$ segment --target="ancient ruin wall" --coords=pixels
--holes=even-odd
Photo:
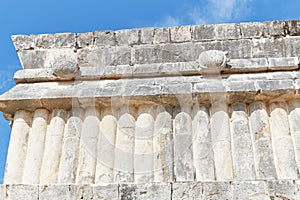
[[[12,37],[23,68],[14,75],[17,86],[0,96],[0,108],[6,118],[12,120],[13,124],[5,174],[5,183],[0,188],[0,199],[30,198],[35,199],[98,199],[237,199],[246,199],[252,197],[259,199],[281,198],[300,199],[299,184],[300,154],[299,137],[300,129],[299,122],[300,116],[299,83],[300,21],[274,21],[261,23],[225,24],[92,32],[75,34],[69,33],[37,35],[18,35]]]

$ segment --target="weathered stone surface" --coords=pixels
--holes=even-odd
[[[268,60],[264,58],[253,58],[251,59],[234,59],[230,60],[226,67],[223,69],[224,71],[229,73],[238,72],[247,72],[256,71],[254,72],[266,71],[268,68]]]
[[[84,119],[82,125],[81,137],[80,138],[79,157],[77,173],[76,182],[83,184],[89,184],[94,183],[95,177],[96,166],[97,158],[97,146],[99,133],[100,115],[100,111],[98,107],[91,106],[85,109],[85,114]]]
[[[200,54],[198,60],[200,67],[204,72],[207,71],[212,71],[212,73],[216,73],[224,68],[226,68],[225,67],[229,60],[228,56],[228,52],[224,52],[216,50],[208,50],[210,51],[205,51]]]
[[[300,36],[295,36],[293,37],[285,37],[284,40],[284,44],[285,52],[286,56],[292,56],[290,57],[299,56],[300,42]]]
[[[19,184],[21,185],[8,185],[7,188],[7,199],[10,200],[25,200],[23,199],[30,200],[39,200],[39,186],[37,185],[23,185]]]
[[[16,51],[25,50],[27,50],[34,49],[35,45],[34,36],[22,35],[13,35],[11,38],[14,44]]]
[[[77,48],[81,48],[89,46],[93,44],[94,37],[94,33],[92,32],[87,32],[85,33],[78,33],[76,36],[76,40]]]
[[[75,107],[70,111],[70,115],[67,121],[65,128],[63,140],[62,150],[59,168],[58,183],[75,183],[76,179],[76,174],[78,165],[79,153],[79,147],[82,127],[83,111],[81,108],[77,108]]]
[[[269,199],[269,195],[268,195],[266,186],[265,182],[261,181],[257,181],[247,182],[241,181],[243,182],[233,182],[233,186],[232,195],[234,200],[242,199],[261,200],[267,200]]]
[[[60,34],[55,34],[54,37],[54,47],[57,48],[75,48],[76,42],[76,34],[72,33],[58,33]]]
[[[184,42],[191,41],[191,27],[189,26],[180,26],[178,27],[171,27],[170,29],[171,41],[174,42]]]
[[[107,30],[108,31],[98,31],[94,32],[94,36],[93,34],[94,40],[94,45],[97,46],[111,46],[116,45],[116,39],[115,32]]]
[[[57,179],[59,171],[60,158],[61,154],[65,124],[65,120],[67,117],[67,112],[63,110],[58,109],[54,109],[56,110],[53,110],[51,116],[50,123],[48,126],[45,143],[45,147],[43,160],[40,175],[40,183],[43,184],[51,184],[57,183]]]
[[[212,140],[214,156],[215,166],[215,170],[216,179],[221,181],[226,180],[232,180],[233,178],[232,154],[231,145],[230,128],[228,112],[226,103],[217,102],[212,104],[210,109],[211,123]]]
[[[44,68],[44,66],[46,55],[46,51],[42,50],[20,50],[22,51],[18,51],[18,55],[23,69]]]
[[[272,36],[284,36],[288,34],[288,25],[287,21],[272,21],[268,22],[265,22],[266,26],[268,27],[269,35]]]
[[[240,39],[241,35],[240,37],[241,30],[240,32],[240,26],[237,24],[217,24],[213,26],[215,26],[216,38],[218,40],[227,40]]]
[[[125,30],[115,31],[117,43],[119,45],[134,45],[139,43],[139,36],[140,30],[136,29],[127,29],[129,30]]]
[[[296,199],[295,196],[296,189],[295,186],[294,181],[290,180],[282,180],[276,181],[276,180],[274,181],[268,181],[267,184],[268,194],[271,199]]]
[[[6,185],[0,185],[0,199],[5,200],[6,198]]]
[[[298,57],[292,57],[288,58],[268,58],[269,65],[269,69],[272,70],[291,70],[298,69],[299,67],[299,61]]]
[[[31,36],[34,37],[35,41],[35,47],[43,49],[49,49],[54,47],[55,35],[56,34],[38,34],[40,35]]]
[[[272,137],[272,144],[274,148],[275,165],[278,179],[297,179],[297,167],[295,158],[295,154],[292,140],[290,130],[287,112],[286,109],[286,103],[282,102],[276,102],[271,104],[269,108],[270,110],[270,121]]]
[[[192,120],[190,115],[189,114],[190,108],[186,107],[182,111],[178,113],[174,119],[174,159],[175,171],[176,181],[193,181],[194,179],[193,158],[192,153],[193,149],[192,134]]]
[[[260,38],[268,35],[268,31],[267,27],[265,23],[257,22],[254,22],[250,23],[241,23],[240,25],[242,38]]]
[[[232,152],[235,180],[255,180],[255,173],[254,160],[252,143],[248,120],[247,108],[245,104],[237,104],[239,103],[231,105],[232,112],[231,117]]]
[[[252,136],[254,155],[254,159],[256,175],[256,178],[260,180],[270,179],[274,179],[276,177],[276,173],[274,161],[274,157],[272,147],[270,127],[268,113],[266,106],[263,102],[255,102],[250,104],[249,108],[250,116],[250,128]]]
[[[43,185],[39,187],[39,200],[44,200],[61,199],[75,199],[70,190],[70,186],[68,185]]]
[[[141,37],[140,42],[143,44],[152,44],[154,40],[154,33],[155,29],[153,28],[144,28],[140,30],[141,32],[140,39]]]
[[[285,56],[284,45],[284,40],[281,38],[275,38],[277,39],[271,38],[272,39],[265,38],[262,38],[258,39],[253,39],[252,42],[252,57],[256,58],[263,57],[283,57]]]
[[[215,27],[214,25],[200,25],[198,26],[192,26],[193,38],[194,41],[208,41],[215,40],[216,36]]]
[[[300,34],[300,22],[296,20],[290,20],[292,21],[288,21],[288,29],[289,27],[288,32],[288,34],[292,36],[299,36]]]
[[[172,196],[172,200],[182,200],[199,199],[203,199],[203,193],[202,195],[203,188],[202,184],[199,182],[193,182],[191,183],[174,183],[173,186],[172,191],[173,189]]]
[[[7,159],[7,163],[5,171],[5,177],[4,182],[7,184],[14,184],[21,183],[22,181],[22,177],[26,159],[26,154],[28,146],[28,138],[32,121],[31,118],[32,117],[30,112],[24,110],[20,110],[15,113],[14,119],[14,123],[11,134],[11,138],[8,151]]]
[[[171,200],[171,185],[168,183],[159,183],[155,184],[151,183],[147,183],[143,184],[121,184],[119,190],[119,199],[122,200],[129,200],[133,199],[142,200],[154,199],[167,200]]]
[[[211,134],[210,121],[208,110],[205,106],[201,106],[195,105],[193,108],[193,145],[193,153],[194,165],[196,176],[196,181],[210,181],[215,180],[215,172],[213,150]]]
[[[69,190],[72,198],[77,200],[84,199],[89,200],[93,199],[93,186],[91,185],[87,185],[79,184],[77,185],[69,185]]]
[[[203,185],[203,189],[202,187],[203,193],[203,199],[210,199],[214,200],[221,199],[232,199],[232,190],[231,183],[229,182],[205,182],[201,185]]]
[[[27,152],[25,165],[24,167],[24,171],[22,179],[22,183],[29,184],[38,184],[40,180],[40,172],[42,165],[43,156],[45,144],[45,139],[47,130],[47,126],[49,111],[45,109],[37,109],[34,113],[32,126],[29,134]]]
[[[168,28],[156,28],[154,31],[153,43],[156,44],[165,43],[169,43],[170,41],[170,29]]]
[[[119,185],[117,184],[105,184],[107,185],[102,184],[100,185],[96,185],[92,187],[93,195],[93,199],[97,199],[114,200],[118,200],[119,198]]]

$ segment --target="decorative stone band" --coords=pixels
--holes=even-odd
[[[211,72],[226,74],[263,72],[276,71],[290,71],[299,69],[299,61],[298,57],[283,57],[281,58],[264,58],[242,59],[233,59],[229,62],[222,63],[217,61],[211,60],[202,61],[200,60],[192,62],[165,63],[143,64],[137,64],[133,66],[126,65],[108,66],[103,67],[99,66],[83,67],[72,76],[56,76],[51,70],[50,72],[46,69],[28,69],[17,71],[15,74],[14,79],[16,83],[37,82],[62,81],[73,80],[95,80],[112,79],[131,78],[154,77],[186,75],[199,75]],[[223,52],[220,52],[222,58],[223,54]],[[205,53],[209,53],[211,51],[206,51]],[[205,56],[204,54],[200,56]],[[205,62],[207,63],[200,63]]]
[[[19,199],[101,199],[124,200],[136,199],[145,200],[151,199],[168,200],[210,199],[247,199],[251,198],[260,199],[274,199],[278,198],[285,199],[300,199],[300,194],[299,187],[300,183],[299,180],[292,180],[270,181],[254,181],[212,182],[201,182],[179,183],[169,184],[171,183],[152,183],[134,184],[126,183],[122,184],[92,185],[78,185],[74,184],[66,185],[20,185],[0,185],[0,198],[4,200]]]
[[[237,181],[287,179],[297,179],[300,168],[300,143],[299,139],[300,127],[298,121],[300,117],[300,101],[293,100],[289,102],[275,102],[267,104],[256,101],[249,104],[237,103],[230,105],[220,102],[208,105],[186,104],[180,107],[153,105],[132,106],[124,105],[120,107],[105,108],[89,107],[85,109],[75,107],[70,110],[56,109],[50,112],[45,109],[37,109],[32,113],[22,110],[16,111],[12,132],[12,138],[9,148],[4,183],[9,184],[21,183],[26,184],[68,184],[72,183],[87,184],[141,182],[173,182],[206,181]]]

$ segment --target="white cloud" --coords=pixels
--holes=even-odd
[[[252,0],[206,0],[204,3],[199,0],[197,4],[191,5],[183,12],[179,12],[177,17],[171,16],[170,15],[163,18],[160,23],[155,25],[162,26],[173,26],[187,24],[200,24],[215,23],[238,22],[248,17],[251,12],[251,8],[250,7]]]

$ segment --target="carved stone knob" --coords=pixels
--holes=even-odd
[[[66,55],[62,55],[58,57],[57,57],[53,63],[52,64],[52,71],[53,75],[63,78],[73,78],[75,77],[78,70],[79,69],[78,64],[74,59],[69,59]]]
[[[210,50],[202,52],[199,56],[198,61],[198,62],[200,66],[203,70],[217,70],[219,71],[223,69],[229,61],[230,60],[228,57],[228,52],[225,52],[217,50]]]

